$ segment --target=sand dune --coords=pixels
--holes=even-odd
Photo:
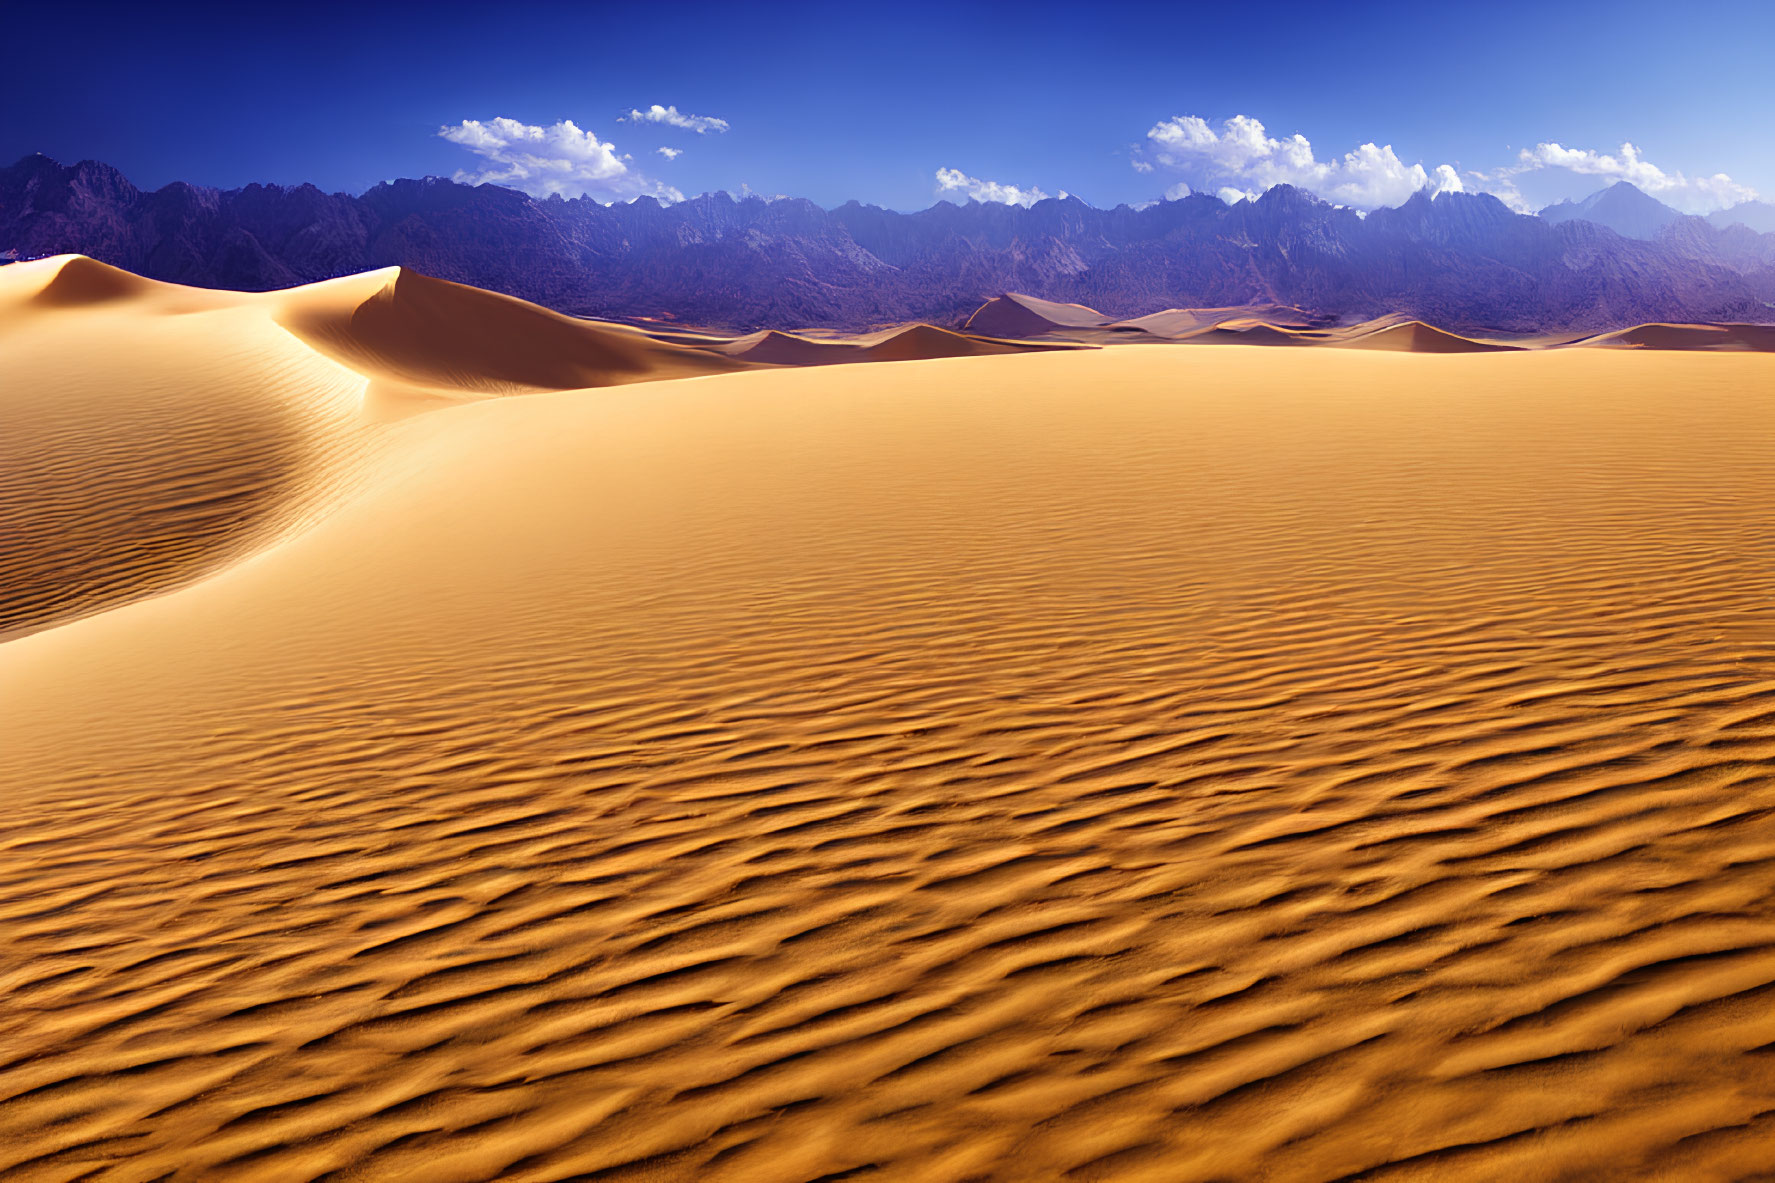
[[[1588,338],[1578,343],[1587,346],[1621,347],[1663,350],[1713,350],[1775,352],[1775,326],[1720,324],[1645,324]]]
[[[249,299],[152,283],[87,259],[66,257],[0,268],[0,333],[7,377],[0,396],[0,637],[164,590],[241,556],[327,502],[369,437],[363,413],[363,379],[302,347]]]
[[[1300,309],[1281,305],[1268,306],[1238,306],[1192,309],[1170,309],[1117,322],[1113,327],[1120,329],[1136,329],[1167,339],[1181,339],[1230,322],[1268,325],[1275,328],[1299,330],[1317,327],[1323,321]]]
[[[1001,341],[970,334],[963,334],[926,324],[917,324],[892,330],[861,345],[858,351],[860,356],[871,361],[925,360],[941,358],[982,356],[1029,351],[1033,348],[1054,348],[1050,346],[1033,347],[1019,342]]]
[[[508,393],[574,389],[731,371],[740,368],[712,351],[656,341],[641,332],[573,319],[513,298],[426,277],[400,268],[294,289],[277,321],[312,347],[365,374],[419,385],[491,393]]]
[[[858,347],[847,342],[814,340],[774,330],[766,330],[735,339],[717,347],[724,353],[751,361],[776,365],[813,365],[858,360]]]
[[[1120,321],[1082,305],[1058,303],[1011,292],[988,301],[968,319],[965,330],[1014,341],[1045,336],[1076,343],[1101,344],[1124,343],[1138,339],[1239,342],[1239,338],[1202,337],[1211,330],[1224,327],[1230,334],[1258,327],[1293,332],[1320,328],[1327,320],[1300,309],[1281,305],[1250,305],[1189,309],[1170,309]],[[1261,333],[1243,343],[1278,343],[1272,335]]]
[[[627,375],[633,356],[562,327],[531,330],[566,356],[515,357],[474,322],[528,311],[468,302],[457,326],[441,288],[366,278],[167,313],[170,297],[81,267],[54,300],[33,304],[60,271],[0,269],[8,376],[0,404],[0,603],[38,605],[0,651],[0,1176],[10,1179],[711,1180],[1751,1179],[1768,1170],[1775,1116],[1775,466],[1775,357],[1597,349],[1394,355],[1343,349],[1106,348],[734,374],[523,397],[442,399],[571,372]],[[374,416],[367,373],[450,384],[423,414]],[[888,355],[963,347],[923,327]]]
[[[1087,328],[1107,325],[1114,319],[1082,305],[1055,302],[1015,293],[1008,293],[988,301],[972,314],[964,326],[965,330],[999,338],[1016,339],[1037,336],[1059,328]]]
[[[1320,344],[1320,340],[1315,334],[1282,328],[1255,321],[1227,321],[1199,330],[1179,339],[1188,344],[1295,346]]]
[[[790,366],[821,365],[855,362],[928,360],[938,358],[998,354],[1067,347],[1000,340],[923,325],[911,325],[860,336],[818,340],[772,330],[737,338],[716,347],[721,353],[750,362]]]
[[[1421,353],[1457,353],[1514,351],[1516,346],[1483,341],[1450,333],[1416,320],[1411,320],[1368,331],[1354,330],[1347,333],[1334,335],[1330,343],[1349,348],[1371,349]]]

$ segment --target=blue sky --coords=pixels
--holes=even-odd
[[[226,188],[262,180],[357,192],[385,178],[431,174],[493,179],[535,192],[590,193],[604,200],[724,189],[921,209],[941,197],[1019,200],[1071,192],[1098,206],[1147,201],[1188,188],[1236,196],[1286,179],[1357,207],[1396,203],[1418,187],[1488,189],[1527,209],[1630,179],[1677,207],[1702,211],[1752,195],[1774,199],[1775,3],[1597,4],[1086,4],[695,5],[184,6],[32,4],[11,12],[0,76],[0,161],[38,150],[62,160],[105,159],[145,188],[181,179]]]

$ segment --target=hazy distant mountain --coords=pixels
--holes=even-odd
[[[1759,201],[1748,201],[1708,215],[1708,221],[1717,228],[1724,228],[1735,225],[1742,225],[1757,233],[1775,233],[1775,204]]]
[[[659,318],[727,328],[848,327],[921,319],[957,326],[986,300],[1006,292],[1086,306],[1118,319],[1170,309],[1285,305],[1318,317],[1357,319],[1398,312],[1463,332],[1614,328],[1652,320],[1775,322],[1775,237],[1672,214],[1649,239],[1593,221],[1661,204],[1618,185],[1566,221],[1515,214],[1491,195],[1423,195],[1363,217],[1285,185],[1233,206],[1203,194],[1141,208],[1096,209],[1073,197],[1019,206],[944,203],[910,214],[852,203],[828,211],[804,200],[706,195],[664,208],[649,197],[615,207],[430,178],[377,185],[360,197],[260,184],[226,192],[175,183],[155,192],[140,192],[112,167],[88,161],[70,167],[33,155],[0,172],[0,254],[27,257],[76,251],[154,278],[215,287],[265,290],[395,264],[585,315]]]
[[[1544,220],[1556,223],[1573,220],[1583,220],[1607,227],[1626,237],[1647,240],[1655,239],[1664,227],[1685,216],[1679,211],[1651,197],[1630,183],[1622,181],[1578,202],[1562,202],[1539,211]]]

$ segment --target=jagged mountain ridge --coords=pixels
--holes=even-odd
[[[1011,290],[1127,318],[1173,308],[1276,303],[1352,320],[1396,312],[1458,330],[1518,333],[1609,329],[1648,321],[1775,322],[1775,236],[1683,216],[1641,241],[1580,218],[1559,223],[1514,213],[1490,195],[1423,195],[1363,217],[1286,185],[1232,206],[1204,194],[1137,208],[1096,209],[1073,197],[1030,206],[940,204],[905,214],[852,202],[828,211],[808,201],[707,194],[666,208],[647,198],[614,207],[431,178],[379,184],[359,197],[261,184],[224,192],[180,183],[144,193],[110,166],[90,161],[68,166],[34,155],[0,172],[0,251],[19,257],[78,252],[153,278],[203,286],[262,291],[396,264],[578,314],[614,318],[653,317],[733,329],[865,326],[913,319],[958,325],[986,299]]]

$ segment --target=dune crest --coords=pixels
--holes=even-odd
[[[738,367],[711,352],[658,342],[641,333],[570,318],[514,298],[433,279],[400,267],[294,290],[287,298],[278,321],[310,346],[369,376],[385,376],[407,383],[495,394],[566,390],[732,371]]]
[[[716,346],[721,352],[753,362],[776,365],[816,365],[861,360],[857,345],[836,341],[820,341],[774,330],[764,330]]]
[[[1007,293],[986,302],[968,318],[963,327],[965,331],[1001,338],[1016,339],[1038,336],[1058,328],[1080,328],[1099,327],[1111,323],[1112,318],[1082,305],[1061,303],[1015,293]]]
[[[362,380],[304,349],[273,323],[263,297],[201,291],[146,281],[79,256],[0,268],[0,303],[6,303],[7,380],[0,399],[0,639],[174,588],[273,543],[327,501],[346,478],[350,457],[367,444]]]
[[[1775,326],[1740,324],[1644,324],[1583,339],[1576,343],[1585,346],[1690,351],[1740,351],[1775,352]]]
[[[179,313],[229,305],[238,301],[239,293],[215,292],[147,279],[82,255],[59,255],[0,267],[0,309],[6,313],[0,321],[0,333],[19,328],[37,316],[82,310],[106,310],[137,301],[150,301],[156,313]]]
[[[1447,332],[1416,320],[1410,320],[1366,332],[1354,331],[1331,342],[1343,347],[1350,348],[1437,354],[1518,351],[1516,346],[1487,342]]]
[[[1032,346],[959,333],[927,324],[917,324],[892,330],[860,346],[859,354],[870,361],[928,360],[941,358],[983,356],[1031,351]]]
[[[45,307],[79,307],[141,297],[159,284],[84,256],[59,256],[34,265],[54,267],[54,275],[32,299],[35,304]],[[30,268],[34,264],[17,265]]]

